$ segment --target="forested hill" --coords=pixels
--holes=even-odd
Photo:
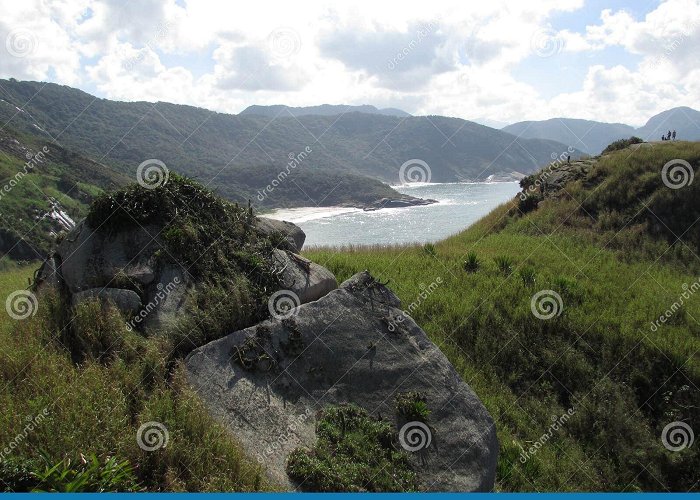
[[[493,174],[517,172],[529,174],[566,150],[567,146],[554,141],[521,139],[507,133],[460,119],[437,116],[400,117],[354,112],[330,116],[294,116],[284,111],[275,118],[257,115],[230,115],[194,107],[167,103],[120,102],[97,98],[74,88],[47,83],[1,80],[0,85],[0,118],[12,128],[56,138],[62,144],[117,167],[131,177],[138,165],[146,159],[157,158],[177,172],[194,177],[231,199],[255,198],[258,191],[265,188],[287,164],[290,158],[309,148],[311,152],[291,173],[291,177],[260,203],[268,206],[333,205],[367,190],[353,187],[359,184],[379,193],[381,185],[357,177],[345,178],[349,174],[359,174],[393,184],[399,183],[399,169],[406,161],[417,158],[429,164],[432,182],[484,179]],[[304,191],[312,184],[319,188],[317,196]],[[346,179],[343,185],[336,183],[338,175]]]

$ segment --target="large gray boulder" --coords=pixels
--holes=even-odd
[[[273,265],[280,275],[282,287],[296,294],[301,304],[316,300],[324,296],[331,291],[337,288],[337,281],[334,275],[324,267],[296,254],[284,250],[274,249],[273,254]]]
[[[234,333],[194,350],[186,359],[189,380],[214,416],[226,426],[249,453],[265,465],[272,479],[287,489],[297,488],[286,475],[285,462],[290,452],[300,446],[314,446],[316,413],[328,404],[355,403],[376,416],[395,418],[394,399],[399,393],[417,391],[424,395],[432,413],[429,421],[432,439],[429,446],[412,456],[423,489],[437,491],[489,491],[494,485],[498,448],[494,422],[477,397],[442,353],[412,319],[401,312],[399,298],[365,272],[355,276],[320,299],[293,309],[286,318],[273,319]]]
[[[295,252],[300,252],[305,241],[306,235],[297,225],[287,221],[272,219],[264,217],[257,217],[256,222],[256,228],[268,236],[272,236],[277,234],[283,237],[288,244],[290,249]]]

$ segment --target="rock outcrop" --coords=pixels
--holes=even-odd
[[[207,405],[211,413],[231,431],[249,453],[265,465],[272,479],[290,489],[296,488],[285,473],[285,462],[290,452],[300,446],[312,446],[315,441],[316,412],[330,404],[353,403],[366,409],[373,415],[399,423],[395,414],[394,399],[401,393],[416,391],[425,396],[430,410],[430,443],[411,457],[424,489],[435,491],[487,491],[493,489],[498,449],[495,426],[492,419],[477,397],[438,348],[429,340],[425,332],[399,310],[400,302],[393,292],[364,272],[355,276],[320,299],[293,309],[285,315],[234,333],[192,351],[186,361],[190,381]]]
[[[148,310],[148,314],[141,314],[137,322],[140,327],[163,328],[178,320],[183,313],[189,290],[198,284],[185,266],[181,265],[161,238],[162,228],[155,225],[137,226],[120,230],[98,231],[82,221],[60,242],[55,251],[44,263],[36,276],[38,285],[55,287],[66,293],[70,303],[74,305],[93,297],[110,300],[129,317],[137,317],[141,311]],[[337,287],[335,277],[326,269],[290,251],[277,248],[270,255],[270,265],[279,275],[281,289],[290,290],[298,297],[298,304],[316,300]],[[256,217],[255,226],[266,236],[283,248],[301,249],[305,238],[303,231],[292,223]],[[276,236],[282,236],[283,241],[275,241]]]

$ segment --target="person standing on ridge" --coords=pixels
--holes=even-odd
[[[673,130],[672,135],[672,140],[674,140],[675,142],[676,136],[676,132],[677,131]]]

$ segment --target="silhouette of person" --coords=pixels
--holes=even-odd
[[[567,164],[570,164],[570,160],[571,156],[569,154],[567,157]]]
[[[671,135],[672,135],[671,131],[669,129],[667,136],[667,140],[670,140],[671,139]]]
[[[672,139],[675,140],[676,138],[676,132],[677,131],[673,130],[672,135]]]
[[[662,141],[665,141],[666,139],[665,135],[666,134],[662,135]]]

